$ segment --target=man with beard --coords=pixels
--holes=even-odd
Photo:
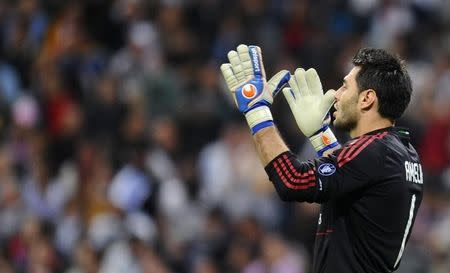
[[[314,202],[321,204],[313,260],[313,272],[378,272],[391,272],[397,269],[410,234],[422,198],[423,176],[418,155],[409,142],[409,132],[405,129],[395,127],[395,122],[402,114],[409,103],[412,91],[410,78],[401,60],[397,57],[381,49],[360,49],[353,59],[353,69],[344,77],[342,86],[336,91],[330,90],[324,94],[318,75],[314,69],[304,70],[299,67],[291,77],[287,71],[282,71],[266,82],[260,47],[241,45],[234,51],[230,51],[228,55],[230,62],[220,67],[239,110],[244,114],[251,130],[258,153],[268,175],[283,201]],[[299,128],[303,134],[309,138],[319,157],[302,163],[290,151],[280,136],[274,124],[270,110],[273,98],[288,81],[290,86],[283,91]],[[352,139],[341,146],[328,126],[330,121],[329,110],[335,104],[334,126],[348,131]]]

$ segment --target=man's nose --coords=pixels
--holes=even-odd
[[[342,87],[338,89],[335,94],[335,99],[338,100],[339,100],[342,92]]]

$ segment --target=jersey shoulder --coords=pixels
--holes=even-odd
[[[341,149],[337,150],[335,154],[337,163],[339,167],[343,167],[348,164],[353,165],[357,162],[365,165],[367,164],[374,165],[380,162],[381,159],[386,155],[387,147],[386,143],[389,134],[387,131],[379,133],[361,136],[346,143]]]

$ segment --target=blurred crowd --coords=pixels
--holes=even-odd
[[[271,75],[281,69],[317,68],[325,89],[338,87],[351,66],[350,60],[358,48],[369,46],[389,49],[405,59],[414,85],[414,93],[409,109],[397,125],[411,128],[414,145],[421,155],[425,176],[425,196],[398,273],[450,273],[450,1],[445,0],[154,0],[0,0],[0,273],[235,273],[309,273],[319,207],[313,204],[284,203],[279,200],[256,155],[248,128],[224,86],[219,67],[226,59],[227,52],[241,43],[256,44],[262,48],[267,74]],[[278,97],[273,106],[274,117],[280,131],[292,150],[305,160],[314,157],[313,149],[300,133],[283,98]],[[342,132],[337,132],[342,143],[349,138]]]

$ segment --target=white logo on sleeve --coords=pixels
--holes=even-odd
[[[318,167],[318,171],[321,175],[325,176],[329,176],[335,173],[336,169],[336,168],[333,164],[327,163],[323,163]]]
[[[408,182],[411,182],[419,184],[423,184],[423,174],[421,164],[407,161],[405,161],[405,171],[406,177],[405,177]]]

